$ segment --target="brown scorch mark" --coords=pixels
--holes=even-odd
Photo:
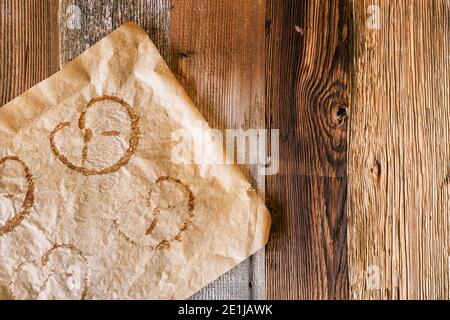
[[[26,264],[36,264],[40,263],[41,267],[46,267],[49,261],[51,255],[56,251],[60,249],[65,249],[70,250],[72,254],[76,254],[80,256],[84,261],[88,268],[88,261],[84,253],[78,248],[71,244],[54,244],[51,248],[44,253],[41,258],[40,261],[32,260],[25,261],[19,264],[14,270],[17,275]],[[48,273],[38,291],[37,296],[46,289],[47,284],[50,279],[53,275],[59,271],[54,269],[49,269]],[[85,275],[83,281],[83,291],[81,292],[80,299],[85,301],[89,288],[89,280],[87,275]],[[16,281],[13,280],[8,283],[8,290],[11,296],[15,298],[14,290],[14,286]],[[67,272],[62,272],[67,278],[73,275]]]
[[[126,151],[123,157],[118,160],[114,165],[101,170],[90,169],[83,166],[77,166],[71,163],[65,156],[61,154],[56,144],[55,139],[56,133],[71,123],[67,122],[63,122],[56,126],[49,136],[51,149],[57,158],[70,169],[78,172],[86,176],[107,174],[115,172],[128,163],[133,155],[134,155],[139,144],[140,137],[139,118],[131,106],[125,101],[119,97],[104,95],[90,100],[86,106],[86,110],[92,107],[95,103],[109,100],[120,104],[127,112],[131,121],[131,132],[129,142],[129,147]],[[82,112],[78,121],[78,126],[81,130],[85,130],[84,143],[84,147],[82,153],[84,161],[87,157],[87,144],[92,137],[92,130],[89,134],[89,129],[85,129],[86,123],[86,111]],[[106,135],[115,135],[117,131],[108,131]]]
[[[54,244],[53,247],[44,253],[41,259],[41,262],[43,266],[47,265],[48,262],[50,257],[56,250],[61,249],[66,249],[70,250],[72,254],[78,254],[84,261],[87,267],[88,267],[88,261],[83,251],[71,244],[67,244],[63,243],[64,244]],[[86,299],[89,288],[89,282],[88,275],[85,275],[83,281],[83,290],[80,297],[81,301]]]
[[[165,239],[160,242],[155,248],[157,250],[161,250],[168,249],[173,241],[181,241],[182,233],[187,230],[190,224],[192,224],[194,205],[195,197],[188,185],[180,181],[179,179],[168,176],[162,176],[157,179],[156,184],[157,185],[162,182],[167,181],[178,184],[183,187],[188,196],[188,204],[187,208],[189,213],[188,217],[179,231],[175,236],[170,239]],[[160,212],[160,208],[156,206],[153,210],[154,217],[152,222],[147,230],[146,235],[150,235],[154,230],[158,222]],[[152,190],[149,194],[149,200],[151,196]]]
[[[119,136],[120,134],[120,132],[118,131],[105,131],[101,133],[104,136]]]
[[[119,233],[126,241],[131,243],[132,245],[137,246],[138,244],[138,243],[129,237],[120,227],[118,220],[114,220],[113,223],[113,224],[117,229]]]
[[[153,250],[164,250],[170,248],[171,244],[175,241],[181,241],[182,235],[188,228],[192,223],[194,215],[193,211],[195,206],[195,197],[193,193],[190,189],[188,185],[184,183],[179,179],[168,176],[161,176],[156,181],[156,185],[157,185],[165,181],[169,181],[176,184],[180,185],[183,189],[186,194],[187,204],[187,208],[188,216],[181,227],[177,234],[169,239],[164,239],[160,241],[157,245],[153,246],[148,246]],[[157,226],[159,222],[159,218],[161,211],[161,207],[155,207],[152,211],[153,215],[152,220],[149,225],[149,226],[145,232],[144,236],[151,236]],[[118,230],[120,235],[127,241],[134,245],[138,245],[138,243],[134,240],[122,229],[118,220],[114,220],[113,224]],[[151,206],[150,198],[151,198],[152,191],[150,190],[146,205]],[[176,206],[169,206],[164,209],[172,209]]]
[[[20,212],[7,221],[3,226],[0,226],[0,237],[10,232],[17,227],[30,212],[30,210],[34,204],[34,195],[35,187],[33,177],[30,170],[26,164],[19,157],[15,156],[9,156],[0,159],[0,165],[8,161],[15,161],[24,169],[25,177],[28,183],[28,187],[26,195]]]
[[[92,129],[86,129],[85,131],[83,148],[82,153],[82,162],[83,166],[88,157],[88,149],[89,143],[91,140],[93,136],[93,132]]]

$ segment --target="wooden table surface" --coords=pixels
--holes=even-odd
[[[197,294],[194,299],[345,299],[352,298],[395,299],[418,298],[450,298],[449,232],[450,186],[450,149],[448,139],[450,131],[450,0],[101,0],[0,0],[0,106],[57,71],[72,59],[125,22],[134,21],[146,30],[173,71],[210,124],[216,128],[264,128],[280,130],[280,169],[276,176],[259,176],[256,167],[241,165],[242,170],[265,200],[273,216],[272,236],[266,249],[253,256]]]

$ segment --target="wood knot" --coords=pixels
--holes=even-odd
[[[375,161],[371,168],[370,167],[370,171],[373,177],[377,183],[379,183],[381,176],[381,163],[377,160],[375,160]]]
[[[337,119],[339,124],[342,124],[347,116],[347,110],[345,106],[339,106],[339,107],[336,113]]]
[[[348,115],[347,112],[347,108],[345,105],[341,104],[337,105],[339,106],[333,108],[332,115],[332,121],[335,127],[336,126],[338,127],[342,126],[345,122]]]

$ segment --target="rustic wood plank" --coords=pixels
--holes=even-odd
[[[98,1],[76,0],[62,0],[60,11],[61,55],[61,67],[67,63],[114,30],[126,22],[130,21],[134,22],[144,29],[148,34],[157,47],[166,62],[171,66],[170,42],[169,44],[170,30],[170,0],[104,0]]]
[[[349,194],[348,211],[349,259],[351,294],[352,298],[379,299],[450,299],[449,254],[449,221],[450,203],[449,168],[450,150],[449,146],[450,126],[450,2],[446,0],[419,0],[381,1],[353,0],[355,41],[355,54],[353,72],[354,89],[352,99],[351,133],[349,161]],[[376,4],[380,9],[380,30],[376,29],[376,8],[368,6]]]
[[[349,81],[349,2],[344,0],[318,1],[284,1],[268,0],[266,30],[267,36],[267,126],[280,129],[280,173],[267,179],[266,191],[269,199],[273,220],[272,236],[266,251],[266,281],[267,299],[342,299],[348,297],[348,289],[345,203],[347,178],[346,168],[348,87]]]
[[[32,86],[54,73],[58,70],[58,54],[59,48],[57,27],[58,15],[58,1],[38,0],[25,1],[17,0],[0,1],[0,107]]]
[[[206,0],[202,1],[188,0],[173,0],[171,14],[171,45],[173,50],[175,71],[179,79],[211,126],[220,129],[257,129],[265,127],[265,70],[264,63],[265,39],[264,35],[265,1],[261,0],[228,1]],[[264,297],[264,251],[261,251],[213,283],[204,291],[193,297],[197,299],[260,299]],[[257,166],[242,165],[241,169],[250,180],[260,195],[264,196],[265,177],[259,175]]]

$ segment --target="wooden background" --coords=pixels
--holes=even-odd
[[[276,176],[259,176],[253,166],[241,166],[244,172],[266,201],[273,217],[272,235],[267,248],[244,262],[197,294],[193,299],[343,299],[354,298],[375,299],[450,298],[449,233],[450,185],[450,148],[448,140],[450,129],[450,0],[101,0],[0,0],[0,106],[57,71],[73,58],[126,21],[134,21],[146,30],[171,68],[210,124],[217,128],[271,128],[280,130],[280,170]]]

